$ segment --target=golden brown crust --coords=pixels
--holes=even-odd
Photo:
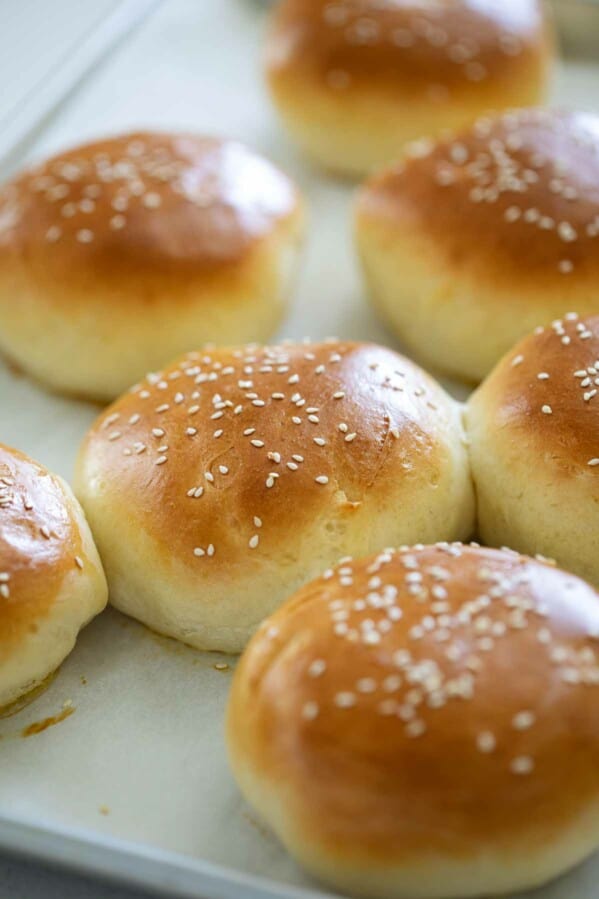
[[[273,347],[224,348],[189,354],[119,399],[96,422],[82,447],[83,491],[108,482],[117,486],[120,497],[135,504],[138,524],[167,550],[170,558],[233,577],[232,564],[250,564],[295,542],[298,534],[335,505],[350,519],[365,499],[385,498],[401,472],[407,480],[433,482],[450,462],[450,444],[456,440],[457,423],[451,401],[430,377],[396,353],[373,345],[334,341],[317,344],[285,344]]]
[[[535,852],[548,844],[599,797],[597,700],[598,684],[599,598],[593,589],[574,576],[511,552],[447,544],[387,551],[365,560],[347,561],[304,588],[260,627],[237,668],[228,714],[228,740],[234,767],[243,785],[253,784],[251,800],[269,810],[269,792],[278,795],[286,814],[277,822],[288,845],[309,844],[330,861],[392,866],[396,870],[435,857],[477,865],[494,852],[508,863],[512,853]]]
[[[86,556],[78,527],[66,502],[63,488],[59,480],[40,465],[18,451],[0,444],[0,613],[1,655],[11,649],[30,632],[36,630],[37,622],[49,612],[59,592],[66,574],[71,571],[77,572],[83,565]]]
[[[599,317],[580,318],[573,312],[546,328],[540,328],[523,340],[505,356],[470,400],[470,407],[482,416],[486,428],[498,433],[502,442],[509,441],[515,446],[523,447],[536,456],[539,464],[549,463],[554,477],[584,478],[589,495],[599,495]]]
[[[473,128],[434,144],[415,146],[412,158],[372,178],[361,191],[357,212],[363,226],[371,222],[393,234],[394,229],[414,231],[430,242],[455,273],[474,274],[480,283],[522,281],[552,285],[557,290],[570,288],[572,282],[599,277],[599,118],[586,114],[537,109],[514,112],[476,122]],[[543,290],[530,294],[530,299],[543,297]],[[514,302],[521,296],[513,290]]]
[[[538,67],[550,48],[541,5],[537,0],[510,0],[494,7],[470,0],[457,0],[442,4],[423,2],[381,3],[374,0],[284,0],[274,10],[267,52],[267,73],[273,87],[296,82],[311,84],[341,99],[366,91],[381,94],[411,96],[438,103],[448,102],[473,94],[505,90],[526,71]]]
[[[200,275],[209,279],[233,268],[280,223],[299,213],[299,197],[291,181],[277,169],[239,143],[184,134],[139,132],[89,143],[57,155],[8,183],[0,194],[0,266],[27,265],[29,277],[42,283],[63,279],[70,289],[69,301],[85,301],[77,292],[90,284],[114,285],[117,302],[121,302],[123,284],[131,283],[131,302],[150,303],[154,292],[133,290],[139,276],[149,284],[148,274],[164,287],[182,285]]]

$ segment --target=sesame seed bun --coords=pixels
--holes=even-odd
[[[345,893],[379,899],[447,899],[496,894],[538,886],[573,865],[599,846],[599,664],[599,596],[583,580],[512,552],[448,544],[392,550],[358,561],[347,560],[304,588],[261,625],[236,670],[228,710],[228,745],[233,771],[246,798],[298,861],[322,880]]]
[[[361,191],[357,205],[357,243],[373,303],[414,354],[432,368],[478,382],[516,341],[539,324],[545,324],[574,308],[583,313],[599,312],[599,117],[551,110],[527,110],[478,121],[472,129],[434,144],[418,144],[405,161],[368,181]]]
[[[113,605],[158,631],[202,649],[240,651],[260,621],[296,589],[344,554],[371,552],[393,541],[463,537],[472,533],[474,503],[458,405],[426,373],[393,352],[374,345],[333,341],[217,350],[189,354],[121,398],[100,417],[85,438],[77,466],[76,491],[90,520],[106,570]]]
[[[0,711],[37,687],[55,670],[72,650],[79,631],[106,606],[107,599],[106,580],[88,527],[79,504],[63,481],[23,454],[0,444]]]
[[[494,4],[471,0],[382,2],[375,0],[282,0],[274,9],[266,47],[266,75],[272,98],[287,128],[303,149],[318,163],[335,172],[356,177],[397,158],[406,142],[466,125],[488,110],[533,105],[544,100],[554,45],[539,0],[507,0]]]
[[[166,364],[173,356],[206,342],[224,343],[268,339],[280,322],[302,230],[302,202],[292,182],[271,164],[239,143],[183,134],[136,133],[94,142],[62,153],[17,177],[0,191],[0,349],[26,371],[54,389],[101,400],[112,399],[148,372]]]
[[[477,489],[480,536],[491,545],[508,545],[523,552],[541,553],[556,559],[558,563],[599,586],[599,558],[596,551],[599,525],[599,317],[581,318],[573,313],[526,338],[507,354],[469,400],[466,414],[472,467]]]

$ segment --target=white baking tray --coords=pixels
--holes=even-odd
[[[224,899],[309,898],[325,895],[297,869],[272,836],[263,830],[239,797],[227,767],[222,730],[223,714],[231,673],[214,667],[223,657],[200,653],[158,637],[115,612],[106,612],[89,627],[45,694],[15,717],[0,720],[0,847],[174,895]],[[281,335],[322,337],[334,334],[396,344],[377,322],[364,300],[352,253],[349,220],[351,186],[325,178],[305,165],[282,133],[262,91],[258,69],[263,23],[259,5],[249,0],[172,0],[163,4],[91,78],[48,125],[33,150],[35,157],[89,136],[139,126],[184,128],[239,137],[263,151],[294,175],[309,195],[312,225],[294,305]],[[92,406],[48,395],[27,380],[0,366],[0,440],[29,452],[68,479],[79,442],[98,410]],[[559,75],[555,96],[561,102],[599,110],[599,70],[589,65],[569,65]],[[540,894],[545,899],[592,899],[599,896],[599,859],[594,859]],[[20,735],[28,725],[61,713],[66,702],[76,711],[58,724],[26,739]]]

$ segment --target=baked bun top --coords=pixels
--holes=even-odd
[[[513,285],[532,284],[541,288],[551,285],[564,288],[570,275],[599,278],[599,119],[591,114],[537,109],[530,109],[479,120],[470,130],[435,143],[424,141],[412,146],[411,157],[372,178],[361,191],[357,214],[380,221],[383,226],[409,228],[435,242],[436,251],[444,255],[450,267],[490,280]],[[522,297],[514,290],[515,303]]]
[[[92,142],[57,155],[7,183],[0,194],[0,267],[6,254],[15,254],[28,265],[51,271],[69,281],[78,268],[93,272],[94,278],[115,278],[142,271],[183,274],[214,270],[237,262],[280,221],[286,219],[297,209],[298,195],[291,181],[270,163],[237,142],[183,134],[139,132]]]
[[[520,839],[544,840],[596,800],[599,790],[597,705],[599,684],[599,595],[583,581],[548,565],[511,552],[453,544],[388,550],[362,561],[342,560],[338,567],[302,589],[259,628],[237,669],[229,721],[232,752],[263,786],[284,785],[286,814],[297,816],[332,847],[359,848],[361,853],[397,864],[414,853],[471,856],[491,846],[518,844]]]
[[[235,575],[235,564],[254,566],[262,557],[278,559],[296,550],[302,529],[313,530],[315,521],[336,515],[340,509],[385,497],[401,477],[417,485],[440,476],[441,466],[450,466],[461,437],[455,404],[435,381],[407,359],[376,345],[334,341],[315,344],[292,343],[269,347],[220,348],[191,353],[134,388],[106,410],[89,432],[80,456],[91,491],[110,489],[125,505],[134,504],[139,525],[163,545],[171,560],[226,579]]]
[[[482,82],[514,77],[531,56],[536,56],[547,44],[542,6],[537,0],[506,0],[496,3],[483,0],[391,0],[283,0],[274,10],[267,52],[267,69],[270,77],[303,79],[342,96],[365,90],[390,93],[398,90],[416,97],[424,91],[430,99],[451,100],[453,90],[462,94],[472,89],[480,91]]]
[[[536,455],[540,464],[546,459],[555,471],[555,477],[561,474],[586,478],[588,489],[596,491],[599,475],[599,316],[580,319],[576,313],[570,313],[545,328],[540,328],[517,344],[499,363],[488,378],[473,395],[469,404],[493,424],[493,430],[510,442],[518,454]]]
[[[60,480],[43,467],[18,451],[0,444],[0,658],[36,628],[36,622],[47,614],[58,597],[63,581],[68,572],[83,569],[86,556],[82,543],[78,519],[65,494]]]

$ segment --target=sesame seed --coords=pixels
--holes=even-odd
[[[512,773],[520,775],[530,774],[534,768],[534,760],[529,756],[522,756],[518,756],[511,760],[510,765],[510,769]]]
[[[143,203],[145,207],[150,208],[158,208],[161,204],[161,198],[159,194],[151,192],[146,194],[143,198]]]
[[[535,721],[535,717],[533,713],[529,711],[521,711],[514,716],[512,720],[512,725],[515,730],[525,730],[531,727]]]
[[[542,413],[545,414],[552,414],[552,410],[553,411],[551,406],[547,404],[544,404],[541,408]]]
[[[336,693],[334,697],[334,702],[335,706],[341,709],[347,709],[353,707],[356,703],[356,696],[352,692],[346,691]]]
[[[477,735],[476,744],[478,750],[483,753],[490,753],[496,748],[496,740],[494,735],[489,731],[483,731]]]
[[[567,222],[560,222],[557,227],[557,232],[559,237],[565,242],[572,242],[576,240],[578,235],[574,228]]]
[[[408,722],[405,726],[404,731],[406,735],[411,738],[415,738],[420,736],[424,734],[426,730],[426,726],[424,721],[420,719],[416,719]]]
[[[317,717],[319,712],[319,708],[317,703],[313,701],[309,701],[304,704],[302,708],[302,717],[306,720],[313,720]]]
[[[329,478],[325,475],[320,475],[314,478],[315,482],[324,485],[328,484],[329,480]]]
[[[92,231],[88,229],[81,229],[76,232],[76,239],[81,243],[87,244],[92,242],[94,238],[94,235]]]
[[[254,534],[250,539],[248,544],[250,548],[250,549],[254,549],[258,546],[259,542],[259,538],[260,539],[258,534]]]
[[[509,206],[504,213],[504,217],[507,222],[511,223],[515,222],[521,217],[522,213],[520,208],[516,206]]]
[[[326,663],[323,659],[318,659],[313,661],[310,665],[308,669],[308,673],[310,677],[315,678],[322,676],[326,669]]]

